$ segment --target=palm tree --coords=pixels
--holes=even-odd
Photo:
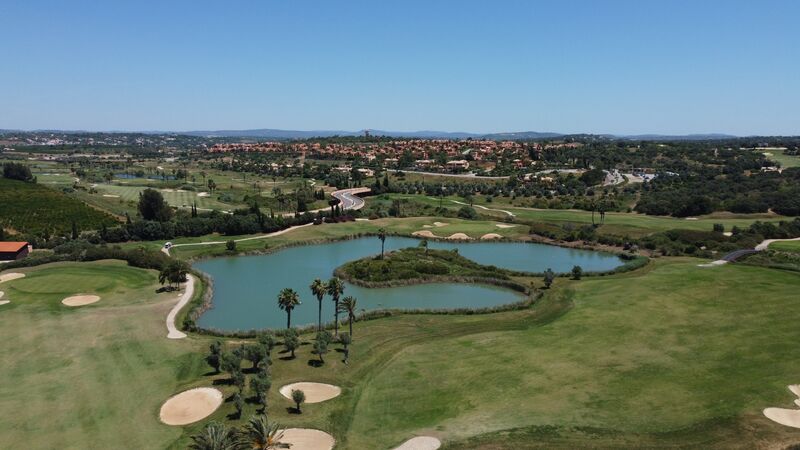
[[[318,331],[321,331],[321,320],[322,302],[325,295],[327,291],[327,286],[319,279],[315,279],[309,287],[312,292],[316,297],[318,301]]]
[[[344,292],[344,284],[340,278],[334,277],[329,280],[327,284],[327,291],[329,295],[331,295],[335,305],[334,312],[335,310],[335,335],[338,336],[338,323],[339,303],[339,299],[340,295]]]
[[[297,292],[289,288],[284,288],[280,293],[278,297],[278,302],[280,309],[286,311],[287,315],[287,329],[291,327],[291,313],[294,308],[301,303]]]
[[[384,255],[384,245],[386,238],[386,231],[384,228],[380,228],[378,232],[378,237],[381,242],[381,259],[383,259]]]
[[[250,418],[247,424],[245,424],[240,435],[240,439],[241,448],[260,450],[273,450],[281,447],[279,442],[283,436],[283,432],[279,430],[279,424],[268,421],[266,415],[257,415]]]
[[[216,422],[210,422],[200,434],[191,437],[192,442],[188,447],[193,450],[234,450],[238,447],[235,434],[235,429],[231,429],[220,423]]]
[[[349,324],[349,331],[351,337],[353,334],[353,322],[355,318],[355,314],[357,307],[357,299],[351,296],[346,296],[348,297],[344,297],[338,307],[341,312],[346,313],[348,318]]]

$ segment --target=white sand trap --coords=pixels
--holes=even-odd
[[[686,217],[685,220],[695,221],[699,219],[695,217]]]
[[[121,197],[119,195],[107,194],[103,194],[103,197],[110,198],[117,198]]]
[[[184,425],[196,422],[205,418],[212,414],[223,403],[223,396],[222,392],[214,388],[203,387],[205,388],[197,388],[185,391],[170,398],[162,405],[159,415],[161,421],[168,425]]]
[[[501,235],[494,233],[489,233],[484,235],[479,239],[483,240],[500,239],[503,237]]]
[[[424,237],[429,238],[436,238],[439,236],[434,235],[431,231],[427,230],[420,230],[422,231],[417,231],[412,233],[412,236]]]
[[[162,192],[166,192],[171,193],[176,191],[173,189],[165,188],[167,189],[161,189]]]
[[[449,225],[447,224],[449,223],[438,222],[434,222],[433,225],[437,227],[441,227]]]
[[[435,450],[440,448],[441,444],[440,440],[434,437],[426,436],[418,436],[408,440],[399,446],[392,450]]]
[[[95,295],[77,295],[68,297],[62,300],[62,304],[72,307],[82,306],[92,304],[98,302],[100,299],[100,297]]]
[[[283,435],[278,444],[289,445],[292,450],[329,450],[333,449],[335,442],[334,438],[329,434],[319,430],[300,428],[289,428],[282,431]]]
[[[453,240],[470,240],[471,238],[467,235],[463,233],[455,233],[446,238],[448,239]]]
[[[433,225],[430,225],[427,224],[423,225],[423,228],[433,228]]]
[[[800,410],[794,410],[782,408],[767,408],[763,410],[763,414],[768,418],[773,421],[783,425],[796,428],[800,428]]]
[[[799,398],[800,398],[800,385],[796,385],[789,385],[788,388],[793,394]]]
[[[0,300],[0,306],[10,303],[10,301],[6,300]]]
[[[305,403],[317,403],[329,400],[338,396],[341,394],[341,388],[337,386],[329,384],[310,382],[298,382],[280,387],[280,393],[285,397],[291,400],[293,390],[301,390],[305,395]]]
[[[199,192],[197,195],[197,197],[208,197],[211,195],[207,192]]]
[[[4,274],[0,275],[0,283],[1,283],[18,279],[26,277],[25,276],[25,274],[21,273],[6,273],[8,274]]]
[[[517,226],[518,225],[506,224],[496,224],[497,227],[503,229],[508,228],[512,228]]]

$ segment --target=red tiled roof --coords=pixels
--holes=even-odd
[[[17,252],[28,245],[28,242],[0,242],[0,252]]]

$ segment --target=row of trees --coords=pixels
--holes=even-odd
[[[349,296],[341,298],[345,288],[344,283],[339,277],[334,277],[324,283],[321,279],[316,279],[308,286],[312,293],[318,301],[318,332],[322,332],[322,306],[325,296],[329,295],[334,303],[334,323],[335,337],[339,335],[338,331],[339,325],[339,314],[343,313],[347,315],[349,324],[350,335],[352,335],[354,321],[357,308],[357,302],[356,298]],[[294,289],[288,288],[284,288],[278,296],[278,306],[287,313],[287,329],[291,329],[291,314],[295,307],[301,304],[300,296]],[[385,231],[382,235],[381,241],[385,240]]]
[[[241,428],[229,427],[219,422],[211,422],[199,434],[192,436],[192,442],[188,448],[194,450],[272,450],[286,447],[280,442],[284,435],[277,423],[269,421],[265,414],[255,415]]]

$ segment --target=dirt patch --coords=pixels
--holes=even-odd
[[[98,302],[100,299],[100,297],[95,295],[77,295],[75,296],[68,297],[62,300],[62,304],[72,307],[82,306],[92,304]]]
[[[434,235],[431,231],[427,230],[420,230],[422,231],[417,231],[412,233],[412,236],[424,237],[429,238],[438,238],[438,236]]]
[[[501,235],[494,233],[487,233],[489,234],[485,234],[479,239],[483,240],[500,239],[503,237]]]
[[[25,274],[21,273],[6,273],[8,274],[4,274],[0,275],[0,283],[1,283],[18,279],[26,277],[25,276]]]
[[[418,436],[408,440],[399,446],[392,450],[435,450],[440,448],[441,444],[440,440],[434,437],[426,436]]]
[[[281,431],[283,435],[278,442],[281,444],[288,445],[295,450],[330,450],[334,448],[335,440],[331,435],[320,430],[300,428],[290,428]]]
[[[467,235],[463,233],[455,233],[446,238],[448,239],[453,240],[471,240],[472,238]]]
[[[205,388],[197,388],[185,391],[170,398],[162,405],[159,415],[161,421],[168,425],[184,425],[196,422],[205,418],[212,414],[223,403],[223,394],[218,389],[203,387]]]
[[[281,395],[291,400],[293,390],[301,390],[305,395],[305,403],[317,403],[329,400],[338,396],[341,394],[341,389],[337,386],[329,384],[310,382],[298,382],[281,387],[280,390]]]

